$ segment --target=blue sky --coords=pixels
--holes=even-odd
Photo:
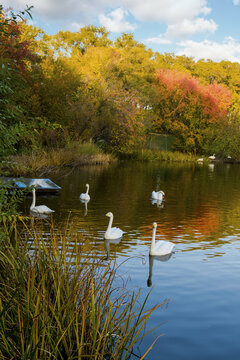
[[[134,34],[134,38],[153,50],[161,53],[170,52],[179,55],[191,56],[196,60],[201,59],[211,59],[215,61],[228,60],[235,62],[240,62],[240,0],[28,0],[27,4],[34,6],[32,13],[34,25],[42,28],[46,33],[53,34],[60,30],[78,31],[80,27],[90,24],[98,26],[105,26],[111,33],[111,38],[116,38],[123,32],[130,32]],[[2,0],[4,8],[11,7],[15,10],[23,10],[26,4],[26,0]]]

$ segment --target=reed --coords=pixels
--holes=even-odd
[[[183,153],[176,151],[173,152],[169,151],[163,151],[155,149],[138,149],[140,150],[134,152],[131,157],[136,160],[143,161],[158,161],[179,162],[196,162],[198,157],[196,155],[189,153]]]
[[[134,346],[144,335],[143,329],[152,312],[163,304],[160,304],[149,310],[145,310],[146,300],[140,305],[140,290],[136,293],[128,291],[125,286],[120,287],[115,285],[116,269],[114,263],[99,259],[91,252],[91,261],[87,252],[89,245],[87,239],[74,235],[68,230],[58,233],[51,227],[48,237],[43,238],[41,227],[32,225],[28,226],[22,219],[22,233],[20,237],[16,229],[14,237],[9,236],[1,246],[0,261],[0,359],[9,359],[128,359]]]
[[[15,155],[0,165],[0,169],[5,170],[6,174],[14,176],[24,176],[34,174],[39,174],[44,171],[45,172],[60,169],[67,166],[76,167],[86,165],[108,163],[115,160],[112,155],[103,153],[94,143],[84,143],[74,142],[63,148],[59,148],[47,149],[41,148],[28,154]]]

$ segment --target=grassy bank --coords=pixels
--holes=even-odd
[[[40,175],[49,171],[58,170],[66,166],[75,167],[86,165],[108,163],[113,161],[116,159],[112,155],[103,153],[97,146],[92,143],[79,143],[75,142],[70,144],[66,148],[44,149],[40,149],[29,154],[14,155],[1,163],[0,170],[1,171],[10,176],[28,176],[33,174],[41,176]]]
[[[119,286],[119,282],[115,286],[116,272],[114,264],[94,255],[94,251],[88,243],[87,239],[67,231],[57,234],[52,227],[49,236],[42,239],[41,227],[32,224],[26,225],[23,221],[21,225],[22,231],[21,237],[13,226],[11,232],[6,231],[7,236],[0,246],[0,359],[97,359],[127,359],[134,349],[134,345],[142,338],[144,327],[152,312],[161,305],[149,310],[144,309],[145,301],[140,305],[140,292],[129,292],[123,285]]]
[[[139,151],[135,151],[131,156],[132,159],[142,161],[159,161],[180,162],[196,162],[198,158],[199,157],[195,155],[190,153],[183,153],[175,151],[174,152],[170,151],[163,151],[155,149],[140,149]]]
[[[29,154],[23,154],[11,156],[0,164],[0,171],[7,176],[29,176],[33,175],[37,176],[41,176],[51,171],[57,171],[65,167],[71,167],[73,168],[85,165],[104,164],[116,161],[118,156],[105,153],[94,144],[92,143],[79,143],[75,142],[70,144],[66,148],[40,149]],[[121,159],[129,159],[137,161],[152,161],[185,162],[196,162],[199,157],[193,154],[177,152],[146,149],[140,149],[128,154],[122,154],[118,157]],[[209,162],[209,158],[204,158],[205,163]]]

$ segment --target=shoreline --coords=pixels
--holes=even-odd
[[[29,154],[13,155],[8,158],[1,161],[0,166],[0,170],[3,176],[13,176],[17,177],[26,176],[40,176],[53,172],[58,172],[62,169],[71,168],[73,169],[85,166],[109,164],[118,161],[126,160],[130,161],[151,162],[155,161],[160,162],[193,163],[198,164],[224,163],[229,164],[240,164],[240,160],[220,158],[212,160],[207,157],[203,157],[200,163],[198,155],[188,154],[177,152],[169,152],[157,150],[142,149],[133,153],[130,155],[118,158],[111,154],[105,153],[95,145],[87,143],[89,144],[72,144],[72,146],[68,148],[42,150]]]
[[[42,149],[37,152],[36,151],[29,154],[21,154],[13,155],[3,160],[0,164],[0,172],[6,176],[13,176],[17,177],[22,176],[41,176],[44,174],[55,171],[57,172],[61,169],[66,168],[76,168],[81,166],[90,165],[105,164],[116,161],[116,159],[113,155],[104,153],[92,143],[80,144],[75,143],[70,146],[65,148],[46,149]]]

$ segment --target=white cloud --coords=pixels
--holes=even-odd
[[[180,23],[173,24],[168,26],[165,34],[160,34],[159,36],[152,38],[147,39],[146,42],[149,42],[157,44],[171,44],[173,39],[181,39],[188,38],[193,35],[196,34],[204,32],[208,32],[213,33],[215,32],[218,26],[212,19],[208,20],[206,20],[202,18],[196,18],[198,19],[188,20],[190,19],[185,19]]]
[[[239,5],[239,0],[233,0],[233,4],[235,5]]]
[[[79,25],[94,24],[97,18],[100,24],[105,26],[109,30],[113,32],[118,32],[133,31],[137,26],[126,20],[126,16],[130,14],[138,21],[153,22],[164,24],[168,27],[165,34],[154,39],[158,43],[170,43],[172,38],[176,38],[180,39],[194,34],[208,31],[212,33],[216,30],[217,24],[211,19],[203,18],[211,12],[207,0],[113,0],[78,0],[29,0],[34,7],[32,12],[33,18],[37,17],[48,22],[48,24],[57,23],[63,28],[74,29]],[[26,0],[2,0],[2,3],[5,7],[11,5],[17,10],[25,8]],[[232,0],[236,3],[240,0]],[[154,38],[149,40],[153,42]]]
[[[208,20],[206,20],[202,18],[197,18],[192,20],[186,19],[179,23],[173,24],[168,26],[166,33],[166,37],[169,38],[182,38],[187,37],[193,35],[197,33],[208,32],[214,33],[216,30],[218,26],[212,19]]]
[[[102,13],[109,9],[121,7],[129,11],[137,20],[146,21],[153,21],[170,23],[172,24],[181,22],[185,18],[192,19],[200,14],[207,15],[211,10],[207,5],[207,0],[124,0],[114,0],[114,8],[112,0],[47,0],[31,0],[31,3],[34,7],[33,13],[43,16],[46,18],[54,20],[59,19],[65,20],[69,16],[77,21],[82,21],[85,19],[92,19],[100,13]],[[11,6],[17,9],[23,9],[26,4],[26,0],[2,0],[2,4],[5,6]]]
[[[148,43],[163,44],[171,44],[172,42],[172,41],[166,38],[165,35],[160,34],[159,36],[151,38],[146,39],[145,42]]]
[[[212,41],[205,40],[201,42],[197,42],[189,40],[178,43],[179,47],[180,46],[184,48],[177,52],[177,55],[184,55],[195,58],[195,60],[204,59],[210,59],[217,62],[223,60],[227,60],[233,62],[240,62],[240,42],[239,42],[231,37],[226,37],[224,41],[220,43]]]
[[[123,32],[132,31],[136,28],[136,24],[130,24],[129,22],[125,21],[124,22],[124,17],[128,15],[128,12],[121,9],[122,8],[117,8],[111,12],[106,15],[102,14],[99,15],[99,21],[100,25],[104,26],[106,29],[112,32]]]
[[[110,5],[110,0],[90,0],[92,1],[86,0],[30,0],[29,2],[33,6],[32,15],[38,15],[46,19],[54,21],[59,20],[64,20],[66,23],[66,20],[70,19],[69,24],[72,18],[77,22],[88,21],[98,14],[100,10],[104,9]],[[23,10],[26,5],[26,0],[2,0],[2,4],[5,6],[10,6],[17,10]]]
[[[207,0],[147,0],[125,0],[124,3],[130,12],[138,19],[144,21],[156,21],[161,22],[172,23],[181,22],[185,18],[191,19],[201,14],[206,15],[210,13],[211,9],[207,5]]]

